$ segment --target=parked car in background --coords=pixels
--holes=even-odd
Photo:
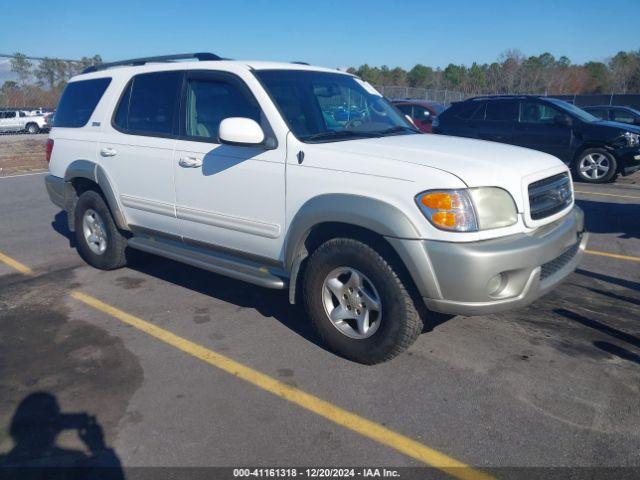
[[[44,120],[45,124],[43,128],[43,130],[48,131],[53,127],[55,112],[49,112],[44,114]]]
[[[623,106],[602,105],[604,106],[591,106],[581,107],[582,109],[603,120],[608,120],[623,123],[638,125],[640,125],[640,111],[630,107]]]
[[[478,97],[455,103],[438,117],[433,125],[435,133],[480,139],[526,147],[554,155],[570,166],[576,178],[589,183],[603,183],[614,180],[618,174],[628,175],[640,169],[640,127],[602,120],[573,105],[558,99],[535,96],[495,96],[491,97]]]
[[[0,111],[0,132],[26,132],[32,134],[38,133],[45,128],[45,118],[42,116],[28,115],[26,111],[10,110],[3,111]]]
[[[423,134],[369,84],[348,73],[299,64],[229,61],[212,54],[191,54],[126,61],[92,67],[70,80],[63,92],[46,150],[49,172],[45,182],[52,202],[67,211],[70,231],[74,230],[80,255],[92,266],[108,270],[126,265],[128,246],[269,288],[288,289],[291,303],[302,300],[317,332],[332,350],[348,358],[369,364],[388,360],[408,347],[421,333],[431,310],[447,314],[481,315],[521,307],[551,290],[575,269],[587,242],[581,210],[575,204],[569,171],[561,161],[547,154],[486,142]],[[363,107],[358,122],[327,123],[335,104]],[[171,62],[189,58],[203,61]]]
[[[423,132],[428,133],[432,133],[432,123],[434,118],[446,109],[444,105],[434,102],[416,99],[396,99],[391,101],[401,112],[410,117],[415,125]]]

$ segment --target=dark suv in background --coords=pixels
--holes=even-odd
[[[613,180],[618,173],[627,175],[640,169],[640,127],[626,124],[601,120],[580,108],[558,99],[534,96],[495,96],[473,98],[454,104],[437,117],[433,125],[434,133],[481,139],[511,144],[546,152],[559,158],[571,167],[576,178],[589,183],[603,183]]]

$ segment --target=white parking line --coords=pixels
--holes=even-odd
[[[4,176],[0,176],[0,180],[4,179],[20,177],[28,176],[41,175],[48,173],[47,171],[41,171],[43,172],[28,173],[24,174],[20,174]]]

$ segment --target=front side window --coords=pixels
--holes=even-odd
[[[518,102],[514,100],[493,100],[487,102],[485,117],[485,120],[490,121],[496,121],[515,122],[518,115]]]
[[[174,123],[182,79],[182,72],[176,71],[158,72],[136,75],[131,81],[121,99],[113,121],[114,126],[125,133],[158,136],[171,135],[174,131]]]
[[[111,78],[99,78],[95,79],[78,81],[69,83],[66,87],[63,93],[57,108],[54,123],[54,127],[72,128],[79,128],[84,126],[89,120],[97,105],[111,81]]]
[[[626,123],[630,123],[630,124],[634,123],[634,115],[630,112],[626,110],[622,109],[613,109],[612,112],[611,120],[618,122]]]
[[[250,101],[239,88],[229,82],[193,79],[187,82],[185,102],[184,134],[189,137],[208,139],[218,142],[219,125],[223,119],[233,117],[240,117],[249,118],[260,123],[260,111],[257,105]]]
[[[520,117],[520,122],[524,123],[543,124],[553,124],[555,120],[554,119],[559,116],[563,116],[563,113],[559,110],[549,105],[531,101],[526,101],[522,103]]]
[[[419,133],[417,129],[412,125],[378,93],[370,86],[352,76],[336,73],[296,70],[265,70],[255,73],[276,104],[292,132],[302,141],[309,142],[335,141],[398,134]]]
[[[588,123],[594,122],[600,120],[590,113],[574,105],[559,99],[553,98],[547,98],[546,101],[552,104],[564,112],[575,118]]]

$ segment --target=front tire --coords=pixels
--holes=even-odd
[[[90,265],[101,270],[110,270],[126,266],[126,257],[125,253],[127,241],[116,226],[110,211],[102,196],[97,191],[89,190],[80,195],[74,212],[75,218],[75,233],[79,255]]]
[[[596,184],[606,183],[614,180],[617,175],[617,163],[614,156],[604,149],[600,148],[591,148],[581,152],[574,165],[574,173],[578,179],[584,182]]]
[[[331,350],[348,359],[365,364],[375,364],[389,360],[408,348],[422,331],[423,323],[411,297],[395,268],[373,248],[357,240],[346,238],[337,238],[328,241],[315,250],[309,259],[305,273],[303,290],[306,309],[316,331]]]

